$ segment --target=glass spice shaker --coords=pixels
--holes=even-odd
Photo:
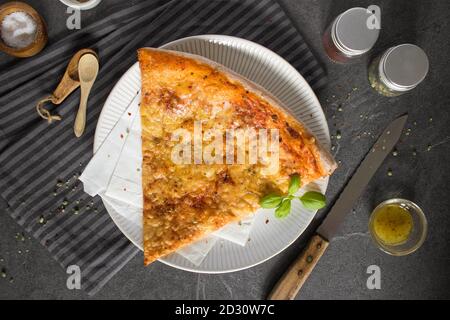
[[[323,42],[326,53],[334,62],[345,63],[351,62],[352,60],[361,56],[369,51],[374,45],[378,38],[380,30],[376,28],[370,29],[368,26],[368,22],[372,15],[372,13],[364,8],[356,7],[348,10],[338,16],[325,31],[323,38]]]
[[[425,78],[429,70],[429,61],[425,52],[418,46],[411,44],[403,44],[398,46],[390,48],[378,57],[373,60],[369,67],[368,73],[369,81],[372,87],[381,94],[385,96],[392,97],[401,95],[417,87]]]

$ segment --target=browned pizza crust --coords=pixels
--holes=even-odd
[[[223,67],[202,57],[160,49],[145,48],[138,51],[142,82],[142,95],[141,108],[143,163],[142,174],[144,201],[143,221],[144,225],[144,256],[146,265],[220,228],[233,221],[237,221],[254,212],[259,206],[259,198],[270,192],[283,193],[287,191],[289,178],[292,174],[300,174],[303,185],[331,174],[336,167],[335,161],[308,130],[282,107],[279,101],[260,87]],[[202,121],[202,129],[224,129],[255,128],[278,129],[280,138],[279,171],[267,173],[265,164],[175,164],[171,158],[171,153],[178,141],[172,141],[173,133],[182,128],[193,133],[194,121]]]

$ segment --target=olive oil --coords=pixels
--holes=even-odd
[[[390,204],[381,207],[374,213],[373,222],[373,230],[377,238],[386,245],[392,245],[390,246],[401,245],[407,241],[413,229],[413,221],[411,213],[403,206],[399,204]]]

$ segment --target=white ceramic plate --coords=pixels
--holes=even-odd
[[[273,52],[262,46],[244,39],[219,35],[204,35],[185,38],[166,44],[162,48],[191,53],[203,56],[221,64],[263,87],[283,102],[286,107],[313,132],[323,145],[330,147],[328,126],[319,102],[311,88],[301,75],[289,63]],[[302,208],[298,201],[294,201],[290,216],[284,219],[274,219],[273,210],[260,209],[256,216],[248,244],[244,247],[225,241],[219,241],[208,254],[200,266],[196,266],[176,253],[159,260],[169,265],[189,271],[207,273],[222,273],[240,270],[259,264],[281,252],[296,240],[307,227],[314,217],[315,213]],[[94,151],[99,147],[141,87],[139,65],[137,62],[123,75],[110,94],[100,116],[95,134]],[[142,228],[129,223],[105,203],[106,208],[114,221],[123,233],[137,246],[142,249]],[[328,178],[317,182],[315,188],[325,192],[328,182]]]

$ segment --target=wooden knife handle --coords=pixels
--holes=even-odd
[[[320,235],[316,234],[311,238],[303,252],[295,260],[277,283],[267,299],[272,300],[293,300],[313,270],[315,266],[325,251],[329,244],[327,240],[323,239]]]

